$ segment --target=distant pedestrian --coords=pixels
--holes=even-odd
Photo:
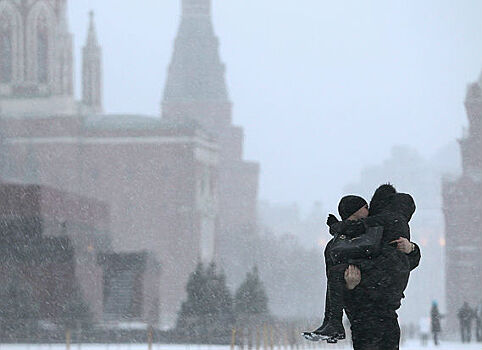
[[[482,300],[481,300],[476,309],[475,315],[476,321],[476,339],[478,342],[482,342]]]
[[[462,342],[465,343],[469,343],[471,340],[471,336],[472,320],[474,317],[474,311],[472,310],[467,302],[464,302],[463,306],[459,309],[458,314],[461,330],[461,334]]]
[[[439,345],[439,334],[441,331],[441,318],[443,317],[440,313],[438,309],[438,306],[436,301],[432,301],[431,316],[431,329],[433,337],[434,345]]]
[[[422,317],[419,321],[419,327],[421,343],[422,346],[427,346],[430,333],[430,318],[428,317]]]

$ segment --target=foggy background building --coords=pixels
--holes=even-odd
[[[443,186],[443,207],[445,219],[446,251],[446,282],[448,329],[455,329],[457,325],[457,312],[465,301],[473,308],[482,302],[481,292],[482,288],[482,229],[481,215],[482,211],[482,138],[481,125],[482,119],[482,73],[477,81],[468,85],[465,104],[469,126],[459,140],[462,163],[462,174],[456,179],[445,179]]]
[[[368,199],[379,184],[389,182],[414,196],[418,208],[411,225],[413,238],[422,248],[422,264],[412,275],[401,312],[401,322],[414,323],[428,311],[431,300],[439,301],[451,320],[463,297],[474,304],[481,280],[467,278],[467,266],[479,266],[475,249],[457,258],[468,242],[480,242],[477,199],[479,155],[480,82],[470,86],[466,101],[470,127],[461,142],[462,158],[454,141],[461,126],[463,85],[480,70],[482,52],[473,45],[480,20],[471,18],[480,4],[467,2],[454,12],[451,4],[431,2],[401,8],[398,4],[354,7],[348,12],[337,4],[329,11],[306,0],[304,5],[273,2],[224,3],[207,0],[187,0],[166,3],[146,1],[139,20],[130,2],[98,2],[87,4],[49,0],[27,1],[0,0],[0,91],[2,180],[9,185],[40,185],[101,203],[108,208],[110,246],[99,250],[103,257],[98,266],[117,287],[127,282],[118,276],[141,279],[152,273],[158,290],[142,283],[156,314],[131,318],[172,327],[184,296],[186,279],[198,262],[215,260],[226,273],[230,288],[238,286],[245,273],[257,265],[268,294],[272,313],[279,317],[315,319],[321,314],[325,279],[321,252],[330,238],[325,225],[326,213],[333,212],[342,193],[357,193]],[[82,30],[82,56],[69,29],[72,22]],[[468,294],[457,294],[452,286],[467,285]],[[108,306],[110,319],[123,313]],[[237,21],[247,22],[244,14],[249,13],[251,25],[240,26]],[[148,32],[139,24],[152,18]],[[128,266],[119,272],[112,267],[117,263]],[[135,113],[118,111],[128,105]],[[121,54],[104,55],[112,50],[123,50]],[[145,103],[155,89],[157,98]],[[431,289],[413,287],[430,283]],[[439,15],[425,17],[435,9]],[[450,276],[445,283],[445,265]],[[110,300],[123,300],[120,294]],[[394,18],[390,25],[383,18]]]

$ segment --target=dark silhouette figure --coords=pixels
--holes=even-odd
[[[478,342],[482,342],[482,300],[478,305],[476,309],[475,315],[476,321],[476,339]]]
[[[464,302],[463,306],[459,309],[458,313],[459,323],[460,321],[461,333],[462,343],[469,343],[471,340],[471,336],[472,320],[474,317],[474,312],[470,307],[467,302]]]
[[[440,314],[436,300],[432,302],[431,315],[431,329],[435,346],[439,345],[439,334],[441,331],[441,318],[444,316]]]

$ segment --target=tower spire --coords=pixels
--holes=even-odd
[[[193,17],[206,16],[210,16],[211,12],[211,0],[182,0],[182,17]]]
[[[220,58],[219,51],[219,42],[214,32],[210,13],[211,5],[211,0],[182,0],[182,16],[169,69],[162,102],[162,118],[175,122],[190,120],[195,120],[208,131],[219,134],[221,129],[231,124],[231,104],[229,100],[225,77],[225,67]]]
[[[91,9],[91,11],[89,11],[89,26],[87,38],[86,42],[86,46],[94,47],[98,47],[97,35],[96,32],[94,20],[94,13]]]
[[[101,58],[102,60],[101,48],[98,43],[94,20],[94,11],[89,11],[89,26],[86,43],[83,49],[83,69],[82,73],[83,105],[87,108],[89,112],[100,113],[102,110],[102,67]]]

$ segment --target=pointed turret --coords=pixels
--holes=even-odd
[[[83,60],[82,83],[83,92],[82,99],[84,106],[87,107],[88,111],[98,113],[102,112],[102,64],[101,49],[98,43],[97,38],[94,21],[94,14],[91,10],[89,14],[90,20],[89,28],[86,43],[83,49]]]
[[[482,223],[480,219],[482,211],[482,92],[479,76],[478,81],[468,85],[465,103],[469,125],[460,141],[462,160],[462,173],[460,177],[450,180],[446,178],[443,183],[442,191],[443,197],[443,209],[445,217],[445,279],[446,287],[447,323],[449,328],[454,329],[457,324],[457,311],[464,301],[474,304],[478,303],[480,299],[480,278],[473,278],[474,274],[482,270],[482,234]]]
[[[182,15],[169,70],[162,103],[162,117],[173,122],[179,121],[196,120],[202,126],[216,135],[224,128],[231,124],[231,104],[229,100],[225,79],[225,67],[220,58],[218,49],[219,43],[213,29],[211,14],[211,0],[182,0]]]
[[[182,13],[183,17],[191,17],[206,16],[210,16],[211,10],[211,0],[182,0]]]

